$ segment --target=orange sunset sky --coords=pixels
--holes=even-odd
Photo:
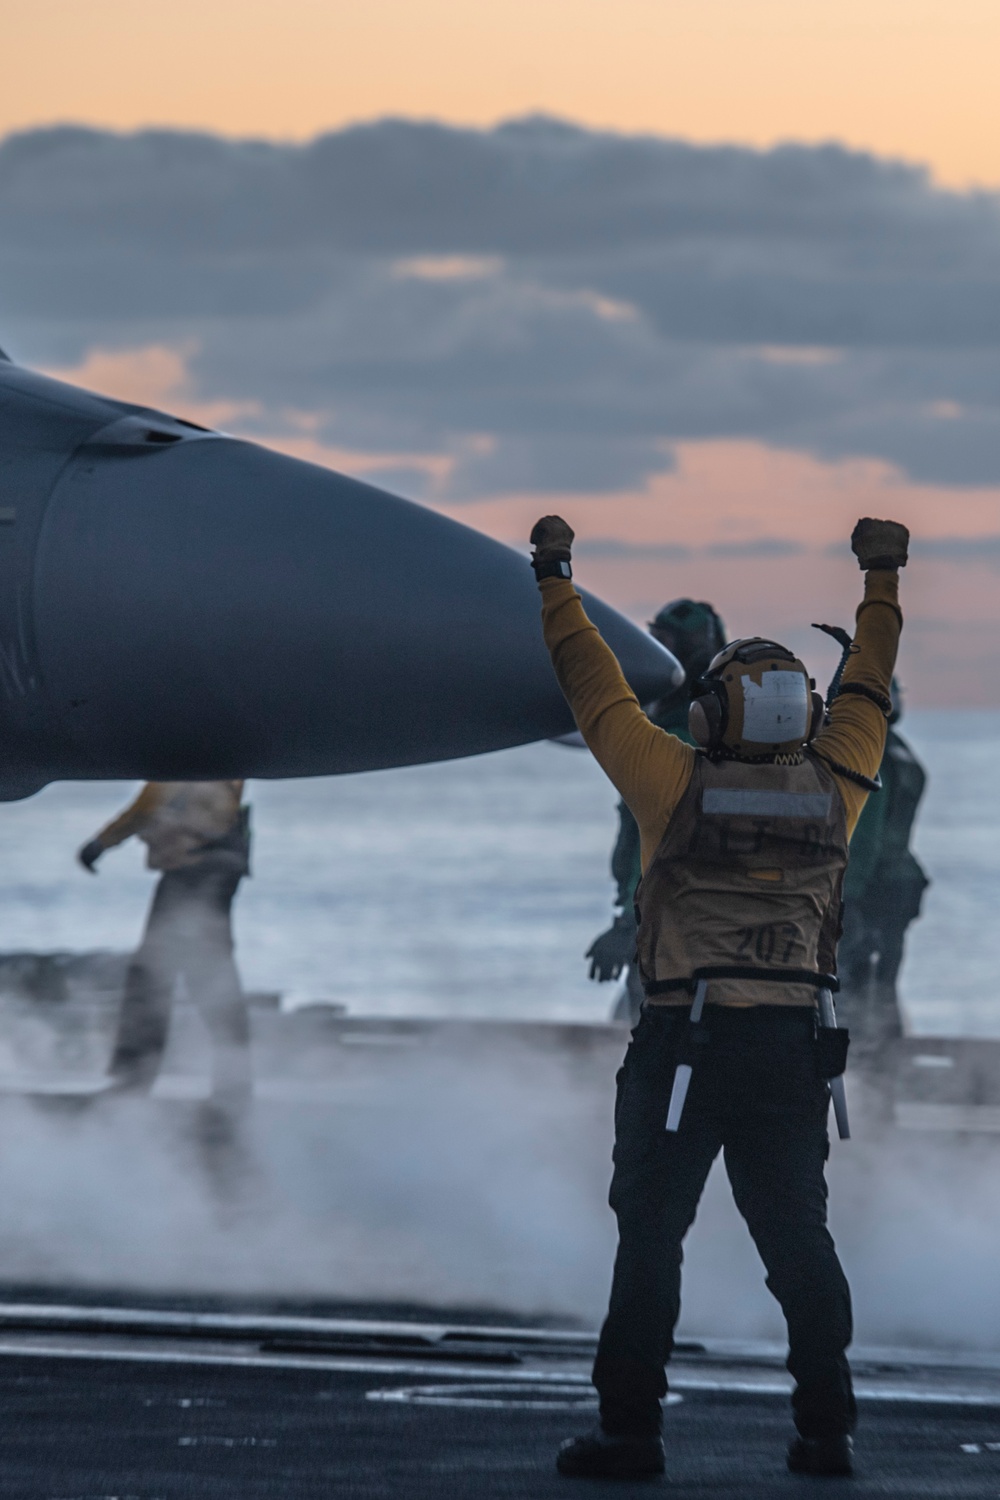
[[[1000,189],[999,0],[621,0],[281,0],[173,0],[169,7],[132,0],[0,0],[0,136],[61,121],[127,132],[150,125],[280,141],[303,141],[348,123],[397,116],[484,127],[535,111],[610,130],[765,148],[781,142],[834,142],[926,167],[932,183],[963,195]],[[599,492],[533,490],[529,484],[464,502],[437,484],[450,459],[434,447],[406,455],[429,480],[422,500],[518,546],[539,509],[563,511],[584,540],[624,544],[580,559],[579,578],[639,619],[680,592],[715,599],[734,632],[773,631],[808,649],[819,674],[833,663],[833,650],[808,640],[810,619],[847,620],[859,581],[844,542],[858,513],[892,514],[939,551],[911,565],[904,583],[909,622],[901,667],[913,704],[1000,706],[1000,679],[991,665],[1000,621],[1000,551],[974,545],[1000,537],[1000,485],[913,479],[885,457],[825,456],[736,433],[677,442],[670,470]],[[137,335],[133,344],[108,332],[71,359],[48,358],[47,369],[115,395],[156,404],[238,430],[250,403],[206,398],[189,371],[199,341]],[[294,418],[272,424],[267,406],[254,406],[255,433],[299,455],[376,478],[384,459],[359,444],[340,446],[314,433],[309,403],[297,397]],[[426,278],[491,274],[442,261]],[[773,359],[827,359],[827,352],[777,350]],[[596,311],[604,320],[634,315],[610,300]],[[951,399],[932,406],[942,432],[953,415]],[[0,324],[0,341],[18,353]]]
[[[687,0],[291,0],[173,0],[169,7],[140,0],[2,0],[0,132],[52,120],[85,121],[125,129],[152,123],[218,130],[235,135],[299,138],[351,121],[392,113],[482,125],[536,109],[619,130],[673,134],[699,141],[775,142],[835,140],[928,164],[941,180],[956,184],[1000,184],[996,65],[1000,50],[1000,9],[995,0]]]

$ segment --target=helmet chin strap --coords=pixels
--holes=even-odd
[[[805,745],[801,749],[789,751],[769,752],[758,755],[745,754],[723,745],[716,749],[708,752],[710,758],[716,761],[727,760],[747,764],[768,764],[790,766],[802,764],[805,759]]]

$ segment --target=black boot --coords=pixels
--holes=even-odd
[[[609,1435],[597,1426],[590,1434],[566,1441],[559,1449],[555,1466],[561,1474],[571,1477],[614,1478],[642,1478],[663,1474],[665,1467],[664,1447],[660,1435]]]
[[[790,1444],[787,1455],[787,1465],[790,1472],[817,1476],[848,1477],[853,1474],[853,1445],[851,1437],[847,1434],[823,1438],[807,1438],[799,1436]]]

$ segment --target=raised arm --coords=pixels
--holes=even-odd
[[[885,747],[891,683],[903,620],[898,599],[899,569],[907,563],[908,532],[901,524],[867,519],[858,522],[851,542],[865,575],[864,597],[858,608],[854,646],[843,675],[841,690],[830,711],[830,723],[817,736],[813,747],[835,770],[838,765],[871,780],[877,775]],[[864,787],[845,777],[837,777],[847,810],[849,832],[853,830],[868,795]]]
[[[651,723],[625,680],[617,660],[587,616],[569,575],[573,531],[557,517],[546,517],[532,530],[533,562],[542,595],[543,632],[558,679],[585,742],[634,815],[640,832],[644,868],[690,778],[696,756],[693,748]]]

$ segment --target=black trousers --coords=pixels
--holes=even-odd
[[[191,866],[162,874],[152,899],[142,940],[127,973],[124,998],[111,1065],[111,1076],[124,1087],[151,1089],[159,1070],[167,1042],[172,999],[177,980],[183,975],[191,999],[198,1005],[213,1041],[213,1093],[216,1098],[241,1101],[251,1092],[249,1018],[233,956],[231,907],[241,876],[235,872]]]
[[[796,1383],[792,1401],[797,1430],[807,1438],[840,1434],[853,1428],[856,1412],[846,1351],[852,1336],[851,1295],[827,1227],[824,1167],[829,1150],[827,1123],[829,1089],[816,1073],[811,1012],[778,1007],[729,1008],[708,1005],[704,1015],[710,1041],[699,1050],[679,1131],[668,1135],[665,1119],[679,1049],[688,1027],[688,1008],[646,1007],[618,1076],[614,1172],[609,1201],[618,1219],[619,1239],[610,1304],[593,1370],[605,1430],[612,1434],[658,1432],[675,1325],[679,1314],[682,1242],[694,1218],[710,1167],[721,1149],[738,1209],[745,1220],[767,1270],[767,1285],[780,1304],[789,1330],[788,1368]]]

